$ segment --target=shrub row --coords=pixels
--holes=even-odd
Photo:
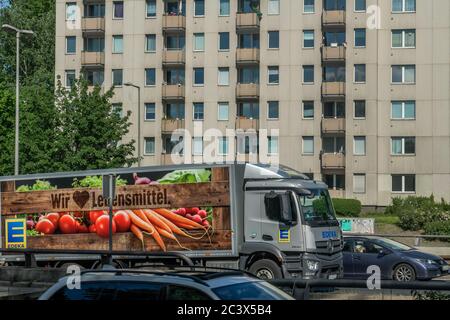
[[[360,215],[362,206],[360,201],[355,199],[343,199],[333,198],[332,200],[336,213],[338,216],[349,217],[357,217]]]

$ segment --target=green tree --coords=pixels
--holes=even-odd
[[[59,129],[55,140],[56,144],[54,159],[60,164],[59,170],[69,171],[130,166],[138,160],[133,156],[135,140],[123,143],[122,139],[128,132],[131,125],[129,119],[131,112],[123,117],[113,111],[111,100],[114,94],[113,87],[103,94],[97,85],[92,91],[85,80],[80,77],[69,90],[58,81],[56,93],[56,98],[59,115],[58,125]]]

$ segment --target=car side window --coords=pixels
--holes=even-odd
[[[366,253],[365,241],[361,240],[355,240],[354,243],[354,252],[357,253]]]
[[[378,245],[371,241],[365,241],[365,243],[366,253],[377,254],[379,254],[383,249],[382,247]]]
[[[352,252],[353,250],[353,240],[344,240],[344,243],[343,252]]]
[[[210,300],[212,299],[209,296],[202,292],[194,288],[187,287],[183,286],[173,285],[169,285],[167,288],[167,293],[166,300],[173,301],[181,301],[185,300],[189,301]]]

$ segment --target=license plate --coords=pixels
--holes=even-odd
[[[333,280],[337,279],[337,275],[335,274],[332,274],[328,275],[328,277],[329,280]]]
[[[442,267],[442,271],[448,271],[450,267],[447,265],[443,266]]]

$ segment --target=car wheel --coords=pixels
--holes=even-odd
[[[416,279],[416,275],[414,270],[413,267],[407,264],[399,264],[394,270],[393,275],[393,279],[397,281],[404,282],[408,282],[413,281]]]
[[[281,279],[282,277],[282,272],[280,268],[277,263],[272,260],[266,259],[261,259],[263,260],[259,260],[252,264],[250,268],[249,267],[249,272],[253,274],[259,278],[264,280]]]

